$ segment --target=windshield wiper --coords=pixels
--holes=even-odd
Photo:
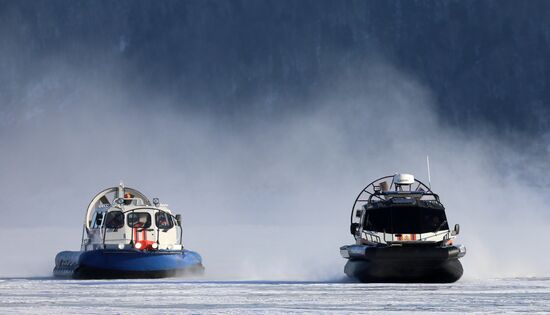
[[[439,231],[447,222],[447,220],[444,220],[438,227],[435,231],[434,233],[440,232]]]

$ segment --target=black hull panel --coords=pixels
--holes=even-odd
[[[350,277],[356,278],[362,282],[369,283],[451,283],[460,279],[463,273],[463,269],[461,264],[457,258],[452,260],[438,261],[425,261],[389,260],[374,261],[360,260],[349,260],[345,267],[345,273]]]
[[[391,246],[385,247],[361,245],[351,245],[340,248],[345,257],[349,259],[345,267],[345,273],[349,276],[358,279],[363,282],[420,283],[451,283],[460,279],[463,273],[463,268],[458,259],[465,255],[465,248],[454,246],[437,247],[425,246]]]

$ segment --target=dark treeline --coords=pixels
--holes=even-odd
[[[0,1],[0,92],[5,106],[16,106],[31,84],[53,63],[62,62],[65,66],[88,67],[91,76],[108,75],[124,81],[129,89],[137,92],[144,89],[186,100],[182,106],[199,108],[230,116],[242,113],[284,113],[301,106],[315,106],[303,101],[314,98],[319,89],[328,87],[339,75],[359,68],[366,72],[370,61],[380,58],[417,79],[435,94],[438,114],[446,123],[465,129],[481,125],[540,136],[549,128],[550,24],[550,1],[349,1],[133,1]]]

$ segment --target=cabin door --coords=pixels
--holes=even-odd
[[[123,212],[117,210],[108,212],[105,221],[105,244],[113,244],[128,243],[127,235],[129,239],[128,228],[124,223],[125,221]]]
[[[179,236],[177,230],[176,223],[173,217],[167,213],[163,212],[157,212],[155,216],[155,222],[159,232],[159,249],[168,249],[170,245],[174,245],[178,243],[178,238]]]

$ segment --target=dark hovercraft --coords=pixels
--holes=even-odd
[[[463,275],[463,269],[459,259],[466,254],[466,248],[461,245],[456,245],[452,242],[459,232],[459,224],[455,225],[453,230],[449,229],[444,207],[437,194],[433,193],[430,188],[409,174],[399,174],[380,178],[367,185],[356,198],[352,209],[350,231],[356,240],[356,244],[340,247],[340,254],[348,260],[345,267],[345,273],[350,277],[355,278],[362,282],[440,283],[449,283],[457,281]]]

